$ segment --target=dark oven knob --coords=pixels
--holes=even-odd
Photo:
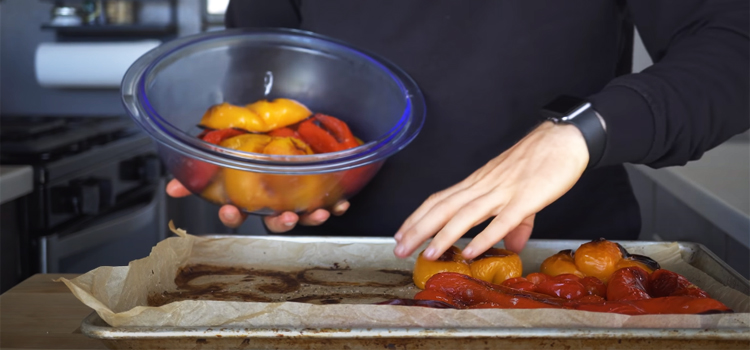
[[[147,156],[141,156],[125,161],[120,164],[120,179],[127,181],[141,181],[150,183],[159,179],[162,173],[161,168],[161,164],[157,156],[152,155]]]
[[[99,212],[101,195],[101,181],[93,179],[75,182],[66,187],[58,187],[52,189],[51,196],[52,212],[58,214],[94,215]]]

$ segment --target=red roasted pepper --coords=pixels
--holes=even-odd
[[[650,295],[654,297],[673,296],[691,296],[701,298],[709,298],[708,294],[690,282],[684,277],[674,272],[663,269],[658,269],[649,276],[648,283],[648,291]]]
[[[204,190],[221,168],[216,165],[191,159],[186,159],[184,165],[187,169],[178,173],[187,174],[188,177],[184,183],[187,188],[194,193],[198,193]],[[246,133],[245,131],[229,128],[225,129],[215,130],[206,129],[197,136],[207,143],[219,145],[225,139]]]
[[[633,267],[612,275],[611,283],[614,283],[612,291],[613,299],[606,300],[595,293],[601,293],[601,285],[593,284],[583,288],[593,292],[577,299],[565,299],[538,293],[514,289],[504,285],[495,285],[461,274],[448,272],[436,274],[427,282],[425,291],[418,293],[420,300],[436,300],[461,308],[514,308],[518,309],[539,308],[560,308],[587,311],[616,313],[632,315],[655,314],[694,314],[718,312],[733,312],[727,307],[715,299],[684,295],[659,297],[638,294],[648,288],[649,279],[644,277],[645,271],[639,267]],[[542,285],[556,281],[552,278],[546,278],[536,275],[531,278],[538,283],[537,288]],[[678,287],[674,288],[666,288],[661,292],[680,293],[685,289],[678,284],[664,284]],[[576,276],[569,275],[558,279],[561,283],[574,281]],[[507,280],[504,284],[521,284],[524,280],[518,278]],[[675,280],[663,272],[655,277],[666,280]],[[631,285],[624,285],[628,281],[638,281],[634,290]],[[691,289],[697,289],[697,287],[686,286]],[[584,282],[588,285],[593,279]]]
[[[651,297],[648,292],[648,282],[649,276],[646,271],[639,267],[627,267],[614,272],[611,276],[607,286],[607,301],[614,301],[637,300],[650,299]]]
[[[309,144],[315,153],[323,153],[336,152],[357,147],[361,145],[360,141],[353,135],[346,123],[334,117],[319,113],[299,124],[297,131],[302,140]],[[353,195],[355,191],[359,189],[364,182],[368,181],[375,171],[380,165],[376,163],[348,170],[340,181],[342,187],[347,195]]]
[[[584,311],[607,312],[631,315],[660,314],[696,314],[716,312],[731,312],[733,311],[717,300],[709,298],[700,298],[685,296],[672,296],[637,300],[609,301],[594,303],[574,303],[569,305],[571,308]]]
[[[502,285],[518,290],[524,291],[535,292],[567,299],[578,299],[590,295],[595,295],[601,297],[606,297],[606,286],[598,279],[594,277],[588,277],[580,278],[572,274],[565,274],[552,277],[541,273],[533,273],[524,278],[514,278],[504,281]]]

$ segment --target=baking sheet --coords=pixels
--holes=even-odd
[[[61,279],[81,301],[95,310],[101,318],[113,327],[149,326],[154,327],[235,326],[261,328],[341,328],[396,327],[453,328],[509,327],[534,328],[706,328],[743,329],[750,328],[750,301],[747,295],[719,283],[710,276],[686,263],[683,257],[685,251],[679,243],[622,242],[631,253],[647,255],[660,262],[663,267],[682,274],[738,313],[714,315],[658,315],[636,316],[568,310],[459,310],[364,304],[346,304],[320,305],[296,302],[258,302],[199,300],[185,300],[158,306],[148,306],[150,296],[179,289],[174,281],[181,267],[193,265],[202,265],[262,269],[300,269],[338,266],[351,270],[410,270],[415,259],[398,260],[391,254],[395,241],[384,238],[363,238],[194,236],[178,230],[180,236],[167,239],[156,246],[149,257],[134,261],[127,267],[102,267],[71,280]],[[521,255],[526,273],[537,271],[542,260],[561,249],[576,249],[584,241],[567,241],[541,242],[531,241]]]

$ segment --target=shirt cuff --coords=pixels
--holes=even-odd
[[[620,85],[608,86],[599,93],[588,98],[594,108],[606,122],[607,139],[603,155],[596,167],[600,167],[625,163],[640,163],[645,161],[652,147],[654,136],[654,115],[650,105],[641,93],[630,87]]]

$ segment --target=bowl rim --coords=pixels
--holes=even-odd
[[[426,108],[424,98],[417,84],[407,73],[390,61],[376,54],[360,49],[340,40],[319,34],[296,29],[276,28],[244,28],[208,32],[182,37],[161,45],[138,58],[127,71],[122,82],[121,93],[122,101],[131,118],[161,145],[188,157],[224,167],[261,173],[284,174],[316,174],[346,170],[381,161],[404,148],[418,135],[425,121]],[[190,135],[171,124],[155,111],[149,102],[146,93],[146,85],[151,73],[164,61],[188,48],[214,41],[243,36],[267,36],[271,39],[286,36],[301,39],[322,41],[360,56],[389,75],[401,90],[406,100],[406,106],[398,123],[384,135],[359,147],[337,152],[308,155],[271,155],[238,151],[211,144]]]

